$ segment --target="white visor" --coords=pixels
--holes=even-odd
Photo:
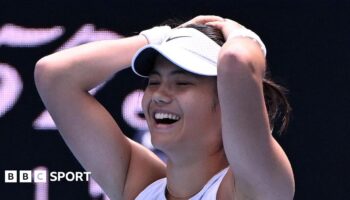
[[[221,48],[218,44],[201,32],[193,28],[181,28],[177,29],[173,29],[165,41],[160,44],[150,44],[145,46],[137,51],[132,60],[132,69],[138,76],[147,77],[154,67],[154,62],[157,56],[161,55],[179,67],[185,70],[195,74],[207,76],[217,76],[217,65],[218,55]]]

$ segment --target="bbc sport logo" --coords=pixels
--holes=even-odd
[[[56,182],[63,181],[74,182],[78,182],[89,181],[91,173],[92,172],[74,172],[68,171],[70,172],[55,171],[49,172],[46,170],[5,170],[5,183],[29,183],[33,182],[37,183]]]

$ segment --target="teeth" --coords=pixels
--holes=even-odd
[[[155,113],[155,119],[159,120],[162,119],[167,119],[178,120],[181,118],[178,116],[173,114],[167,113]]]

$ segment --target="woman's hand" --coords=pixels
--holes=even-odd
[[[226,41],[228,38],[229,34],[235,30],[240,29],[244,29],[245,27],[238,23],[232,20],[226,18],[222,20],[210,21],[209,21],[204,24],[212,26],[220,30],[221,30],[222,33]]]
[[[242,37],[249,38],[257,44],[259,45],[260,49],[264,56],[266,56],[266,48],[264,44],[258,35],[252,31],[248,29],[247,29],[242,25],[232,20],[226,18],[222,21],[215,21],[207,22],[206,25],[212,26],[220,30],[221,30],[222,33],[226,41],[230,40],[232,38]]]
[[[224,21],[224,18],[220,17],[221,16],[209,15],[200,15],[184,23],[177,27],[178,28],[186,27],[187,25],[192,24],[206,24],[210,22],[217,22]]]

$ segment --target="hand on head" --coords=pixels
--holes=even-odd
[[[220,30],[221,30],[222,33],[225,39],[227,40],[231,32],[233,32],[238,29],[245,29],[245,27],[238,23],[230,19],[225,18],[224,20],[218,21],[211,21],[204,24],[207,25],[212,26],[214,27]]]
[[[264,44],[258,35],[237,22],[227,18],[223,18],[219,16],[211,15],[200,15],[184,23],[176,28],[182,28],[192,24],[206,25],[214,27],[221,31],[224,37],[225,41],[226,41],[232,38],[243,37],[251,38],[258,43],[264,55],[266,56],[266,48]],[[171,29],[169,26],[159,26],[161,27],[156,27],[141,32],[140,34],[145,36],[147,39],[149,44],[161,44],[167,37]]]
[[[196,17],[195,17],[192,19],[184,23],[177,27],[178,28],[186,27],[187,25],[192,24],[203,24],[203,25],[210,22],[223,21],[224,21],[224,18],[220,17],[221,16],[209,15],[200,15]]]
[[[198,24],[209,25],[214,27],[222,31],[222,32],[224,36],[226,40],[228,36],[233,30],[243,28],[245,27],[236,22],[230,19],[219,17],[221,16],[209,15],[201,15],[196,17],[184,23],[177,27],[178,28],[186,27],[187,25],[192,24]]]
[[[260,46],[262,53],[263,51],[264,56],[266,56],[266,49],[265,45],[258,35],[252,31],[246,28],[242,25],[230,19],[224,18],[226,19],[220,20],[215,20],[206,22],[205,25],[213,26],[221,31],[226,41],[232,38],[243,37],[249,38],[255,41]]]

